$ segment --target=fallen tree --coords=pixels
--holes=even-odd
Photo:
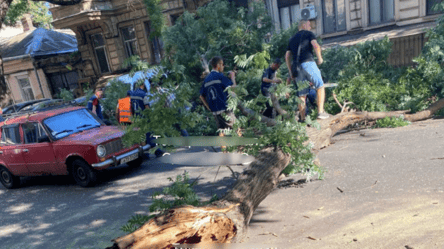
[[[167,211],[152,219],[133,233],[115,239],[114,244],[110,249],[117,249],[130,248],[134,249],[145,248],[174,248],[173,244],[218,243],[232,243],[241,242],[253,214],[258,205],[268,196],[278,183],[281,172],[290,163],[290,156],[282,152],[280,148],[269,147],[262,150],[251,165],[240,176],[234,187],[220,200],[204,207],[181,206]],[[406,111],[380,112],[347,112],[336,115],[324,120],[319,121],[321,128],[319,129],[308,127],[307,132],[310,142],[314,144],[312,151],[316,153],[321,149],[329,145],[332,137],[339,131],[353,124],[364,121],[372,121],[384,118],[403,115],[406,120],[413,122],[431,118],[433,114],[444,107],[444,99],[440,99],[425,110],[411,115]],[[243,114],[251,117],[255,115],[253,111],[239,104],[239,108]],[[264,117],[261,121],[270,126],[274,125],[274,120]],[[279,103],[273,101],[275,107],[279,109]]]

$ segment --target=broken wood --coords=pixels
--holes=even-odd
[[[114,240],[113,249],[132,248],[132,249],[147,248],[171,248],[173,244],[177,243],[181,244],[206,243],[222,243],[239,242],[243,238],[254,211],[263,200],[268,196],[278,183],[280,174],[290,161],[290,156],[283,153],[279,148],[266,148],[261,151],[254,162],[252,162],[249,168],[240,175],[238,180],[233,188],[228,192],[224,198],[205,207],[200,207],[184,206],[172,209],[152,219],[136,231],[132,233]]]
[[[130,234],[115,239],[112,249],[135,248],[173,248],[172,244],[219,243],[227,243],[240,242],[245,235],[246,229],[256,208],[271,192],[278,185],[280,173],[290,163],[290,156],[284,153],[278,148],[266,148],[261,151],[254,162],[240,175],[236,184],[223,199],[204,207],[183,206],[172,209],[152,219],[136,231]],[[318,120],[321,126],[319,130],[311,127],[307,128],[309,142],[313,144],[313,153],[317,152],[330,144],[331,137],[341,130],[353,124],[363,121],[372,121],[383,118],[404,115],[405,119],[412,122],[431,118],[434,113],[444,107],[444,99],[441,99],[422,112],[411,114],[406,111],[380,112],[363,112],[341,113],[324,120]],[[238,108],[245,116],[254,117],[256,113],[239,103]],[[276,125],[276,120],[261,116],[261,121],[270,126]],[[319,164],[318,159],[315,164]],[[338,188],[340,192],[344,190]]]

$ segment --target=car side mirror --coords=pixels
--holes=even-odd
[[[48,136],[47,135],[43,135],[38,138],[38,143],[46,142],[50,142],[50,140]]]

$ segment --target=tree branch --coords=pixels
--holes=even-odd
[[[280,115],[284,116],[288,114],[287,111],[281,108],[278,100],[275,94],[274,93],[270,93],[270,97],[272,101],[273,106]]]

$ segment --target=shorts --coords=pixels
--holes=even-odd
[[[301,69],[298,74],[294,82],[297,91],[296,95],[299,97],[308,95],[309,93],[309,89],[310,87],[309,82],[312,82],[316,90],[317,89],[321,88],[325,85],[322,79],[321,73],[315,62],[311,61],[307,62],[305,62],[301,64]],[[296,66],[294,63],[292,66],[292,74],[295,75],[296,73]]]
[[[218,129],[224,129],[228,128],[232,129],[236,118],[233,112],[229,111],[225,111],[222,113],[218,114],[213,114],[216,121],[216,125]],[[223,113],[226,114],[229,118],[229,120],[227,120],[223,117]]]

